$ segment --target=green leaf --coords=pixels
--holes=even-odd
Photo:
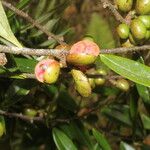
[[[72,112],[76,111],[78,107],[77,106],[77,105],[74,100],[69,94],[64,87],[61,87],[60,94],[59,92],[58,102],[59,106],[63,108],[64,110],[68,110]]]
[[[149,117],[144,114],[139,115],[141,116],[141,118],[144,128],[150,130],[150,117]]]
[[[6,133],[6,128],[4,116],[0,116],[0,121],[2,124],[4,131],[5,135]]]
[[[54,141],[58,149],[59,150],[77,150],[76,146],[74,145],[71,139],[69,139],[69,137],[64,133],[56,128],[53,128],[52,133]]]
[[[98,143],[96,143],[93,150],[103,150],[102,147],[101,149]]]
[[[20,0],[16,5],[15,7],[19,9],[21,9],[25,7],[30,1],[31,0]],[[12,18],[15,14],[15,12],[11,11],[10,10],[7,14],[8,18]]]
[[[29,80],[15,80],[9,87],[5,94],[5,100],[3,105],[7,107],[11,106],[18,102],[24,98],[24,96],[26,96],[35,85],[34,81],[32,82],[31,80],[29,83]]]
[[[89,131],[85,129],[83,125],[76,122],[72,122],[68,125],[61,125],[60,127],[71,139],[75,140],[82,145],[87,146],[88,150],[93,150],[93,146],[94,147],[92,144],[89,132],[87,132]]]
[[[113,34],[110,27],[108,22],[107,22],[105,18],[104,18],[98,14],[97,13],[93,13],[91,17],[91,19],[88,27],[87,28],[87,32],[86,34],[91,36],[93,37],[95,42],[102,48],[111,48],[115,47],[115,41],[113,35]]]
[[[45,11],[44,12],[46,5],[47,7],[47,0],[39,0],[38,4],[35,10],[34,9],[35,15],[34,13],[35,19],[36,19],[40,17],[40,15],[44,13]]]
[[[135,150],[133,147],[124,142],[121,142],[120,145],[120,150]]]
[[[44,28],[48,30],[50,32],[51,32],[53,28],[56,24],[58,21],[58,19],[52,19],[48,21],[44,26]],[[41,35],[44,33],[41,31],[36,31],[30,35],[32,36],[30,37],[36,37]]]
[[[130,116],[129,107],[126,105],[123,106],[119,105],[111,105],[108,107],[103,108],[102,113],[113,120],[115,120],[115,124],[117,120],[119,124],[120,123],[127,126],[132,126],[132,122]]]
[[[136,84],[137,89],[140,96],[145,103],[150,104],[150,97],[149,88],[139,84]]]
[[[0,36],[12,43],[16,46],[18,47],[22,47],[22,46],[16,38],[11,30],[9,23],[7,19],[7,17],[3,8],[1,1],[0,2]]]
[[[125,58],[118,56],[107,54],[101,54],[100,57],[102,62],[115,72],[128,79],[134,82],[141,84],[141,85],[150,86],[150,67],[147,66],[138,62]]]
[[[92,132],[97,141],[102,148],[104,150],[111,150],[111,148],[107,140],[104,136],[104,135],[99,132],[95,129],[92,129]]]
[[[21,72],[32,73],[34,73],[34,69],[37,63],[37,61],[33,59],[21,58],[19,58],[15,57],[14,59],[18,68]]]

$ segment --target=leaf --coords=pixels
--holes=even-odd
[[[140,96],[145,103],[150,104],[150,97],[149,88],[139,84],[136,84],[137,89]]]
[[[78,124],[77,121],[75,122],[70,122],[70,124],[68,125],[61,125],[60,127],[71,139],[75,140],[82,145],[87,146],[88,150],[93,150],[93,147],[95,146],[93,146],[91,141],[90,134],[82,124]]]
[[[69,139],[69,137],[64,133],[56,128],[53,128],[52,133],[54,141],[58,149],[59,150],[77,150],[76,146],[74,145],[71,139]]]
[[[37,61],[32,59],[20,58],[15,57],[14,59],[18,68],[21,72],[32,73],[34,73],[34,69],[36,64],[37,64]]]
[[[16,5],[15,7],[19,9],[21,9],[25,7],[30,1],[31,0],[20,0]],[[10,10],[7,14],[8,18],[12,18],[15,14],[15,12],[11,11]]]
[[[146,116],[145,114],[141,114],[141,118],[144,128],[150,130],[150,117]]]
[[[102,149],[101,149],[98,143],[96,143],[93,150],[104,150]]]
[[[44,26],[44,28],[48,30],[50,32],[51,32],[53,28],[56,24],[58,21],[58,19],[52,19],[48,21]],[[37,31],[33,33],[32,32],[31,37],[36,37],[41,35],[44,33],[41,31]]]
[[[109,107],[105,107],[102,111],[103,114],[107,116],[113,120],[115,120],[115,124],[116,122],[117,120],[118,122],[127,126],[132,126],[132,122],[130,116],[129,107],[126,105],[123,106],[119,105],[110,105]]]
[[[58,102],[59,106],[63,108],[64,110],[68,110],[72,112],[76,111],[78,107],[77,106],[77,105],[74,100],[69,94],[64,87],[61,87],[60,94],[59,92]]]
[[[42,14],[46,11],[44,11],[47,4],[47,0],[39,0],[38,4],[35,10],[34,9],[35,14],[34,15],[35,19],[39,18],[41,14]]]
[[[102,148],[104,150],[111,150],[111,148],[108,142],[104,136],[104,135],[99,132],[95,129],[92,129],[92,132],[97,141]]]
[[[102,62],[115,72],[128,79],[134,82],[141,84],[141,85],[150,86],[150,67],[147,66],[138,62],[125,58],[118,56],[107,54],[101,54],[100,57]]]
[[[18,47],[22,47],[22,46],[16,38],[11,30],[9,23],[7,19],[7,17],[3,8],[1,1],[0,2],[0,36],[14,44],[14,45]]]
[[[7,107],[13,105],[23,99],[25,95],[26,96],[30,91],[30,89],[32,89],[35,85],[34,81],[32,82],[30,81],[29,83],[29,80],[25,80],[19,81],[21,80],[15,80],[9,87],[5,94],[5,100],[3,105]]]
[[[135,150],[135,149],[126,143],[122,141],[120,144],[120,150]]]
[[[92,36],[97,44],[102,48],[111,48],[115,47],[115,41],[113,35],[113,34],[110,27],[108,22],[106,21],[107,20],[98,14],[94,13],[93,14],[91,17],[91,19],[88,27],[87,28],[87,33],[85,34]]]
[[[0,121],[2,124],[4,131],[5,135],[6,133],[6,128],[4,116],[0,116]]]

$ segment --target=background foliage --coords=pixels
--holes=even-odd
[[[124,92],[112,85],[109,81],[103,86],[99,86],[94,89],[92,95],[88,98],[81,98],[72,86],[73,82],[71,77],[64,80],[63,76],[68,70],[64,69],[61,77],[55,85],[42,84],[33,79],[26,79],[24,76],[16,75],[16,73],[34,73],[34,68],[38,60],[42,59],[34,56],[19,56],[7,54],[8,62],[6,66],[0,68],[0,99],[0,109],[8,112],[23,113],[28,108],[36,110],[38,117],[43,117],[45,121],[30,122],[15,118],[0,117],[2,123],[5,128],[6,132],[0,139],[0,149],[11,150],[51,150],[55,149],[62,150],[118,150],[130,150],[139,149],[146,150],[150,149],[150,139],[149,135],[150,125],[150,89],[149,91],[150,81],[149,79],[150,69],[147,65],[150,63],[146,61],[146,65],[140,63],[145,61],[145,53],[136,52],[132,54],[124,54],[119,56],[109,55],[101,55],[97,60],[95,64],[96,68],[105,68],[110,74],[115,75],[113,71],[130,80],[130,91]],[[29,14],[49,31],[57,35],[62,35],[67,43],[72,44],[87,35],[92,36],[96,43],[102,48],[110,48],[119,47],[120,44],[115,32],[115,28],[118,24],[110,13],[103,9],[96,0],[78,0],[74,1],[68,0],[24,0],[16,1],[10,1],[18,8],[23,10]],[[0,5],[0,38],[1,44],[5,44],[9,46],[14,45],[18,47],[45,48],[53,48],[57,45],[56,41],[52,39],[48,40],[46,35],[34,27],[30,23],[19,17],[12,11],[5,8],[6,16],[2,5]],[[3,76],[11,74],[10,79]]]

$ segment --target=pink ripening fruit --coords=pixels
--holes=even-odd
[[[46,59],[41,61],[36,65],[35,70],[35,75],[38,81],[42,82],[43,84],[43,82],[51,84],[51,83],[55,83],[57,81],[59,74],[60,70],[60,66],[59,62],[55,61],[57,60],[51,59]]]
[[[97,44],[94,42],[87,39],[83,39],[85,40],[82,40],[76,43],[72,46],[68,55],[67,56],[67,62],[71,64],[79,66],[88,65],[94,63],[94,62],[99,54],[100,52],[100,50]]]

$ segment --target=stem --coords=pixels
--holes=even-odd
[[[64,57],[65,55],[66,57],[68,53],[69,55],[69,51],[68,51],[64,49],[60,50],[56,49],[41,49],[25,48],[12,47],[8,46],[0,45],[0,53],[9,53],[19,55],[19,54],[23,55],[40,56],[51,56],[49,55],[56,57],[60,59]],[[150,50],[150,45],[145,45],[141,46],[137,46],[128,48],[122,47],[110,49],[102,49],[100,50],[101,54],[108,54],[121,53],[137,51],[146,50]]]
[[[106,54],[119,53],[123,53],[130,52],[139,51],[144,50],[142,51],[146,50],[150,50],[150,45],[142,45],[144,46],[139,46],[131,47],[127,48],[123,47],[111,49],[102,49],[101,52],[102,54]]]
[[[0,53],[0,66],[4,66],[7,62],[7,59],[5,53]]]
[[[110,4],[112,3],[108,1],[110,0],[100,0],[103,5],[104,8],[108,7],[109,9],[115,17],[117,21],[118,21],[122,23],[128,23],[126,21],[116,9],[114,5],[112,4]]]
[[[65,55],[67,55],[68,52],[65,50],[49,49],[40,49],[24,48],[12,47],[8,46],[0,45],[0,52],[9,53],[18,55],[20,54],[24,55],[39,56],[49,56],[51,55],[60,59]]]
[[[33,123],[33,121],[43,122],[43,118],[41,117],[33,117],[33,118],[26,116],[22,114],[16,113],[12,113],[1,110],[0,111],[0,115],[6,116],[10,118],[19,118],[19,119],[27,121]]]
[[[49,39],[53,38],[54,39],[60,44],[64,44],[66,42],[63,42],[62,37],[59,37],[48,31],[44,26],[40,25],[37,21],[32,18],[26,13],[21,10],[20,10],[15,7],[10,3],[5,1],[1,1],[4,6],[13,11],[18,15],[22,17],[32,24],[34,26],[40,30],[48,36],[48,40]]]

